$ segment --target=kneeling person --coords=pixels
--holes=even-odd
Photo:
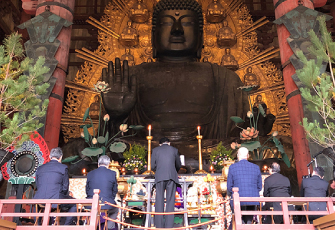
[[[108,167],[110,163],[110,159],[107,155],[102,155],[98,160],[98,168],[88,173],[87,176],[86,190],[87,198],[92,198],[94,194],[93,189],[100,189],[100,199],[103,203],[106,201],[113,204],[116,204],[115,199],[116,195],[118,191],[117,186],[116,172],[112,171]],[[118,208],[107,205],[103,205],[101,209],[108,209],[108,217],[112,219],[116,219],[118,212]],[[112,229],[115,228],[115,222],[108,221],[108,229]]]

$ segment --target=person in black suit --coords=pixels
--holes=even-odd
[[[156,212],[164,212],[164,193],[166,190],[166,212],[173,212],[175,204],[175,197],[176,187],[179,182],[177,173],[181,167],[181,163],[179,155],[177,149],[171,146],[168,138],[164,137],[165,138],[160,139],[160,146],[153,149],[152,154],[152,159],[151,161],[152,169],[155,173],[156,194],[155,209]],[[163,222],[163,215],[155,215],[155,224],[156,228],[172,228],[174,223],[174,215],[165,215],[165,225]]]
[[[265,179],[264,184],[264,189],[263,196],[266,197],[290,197],[291,195],[291,189],[290,182],[288,178],[280,174],[280,166],[277,162],[273,162],[270,167],[269,170],[270,176]],[[265,204],[264,209],[269,210],[271,206],[275,210],[273,211],[277,211],[282,210],[281,203],[279,202],[269,202]],[[283,217],[277,215],[273,217],[276,224],[280,224],[283,223]],[[270,216],[268,216],[264,223],[271,223]]]
[[[86,190],[87,198],[92,198],[94,194],[93,189],[99,189],[100,191],[99,197],[103,204],[106,201],[113,204],[116,204],[115,199],[116,195],[118,191],[117,185],[116,172],[112,171],[108,167],[110,163],[110,158],[104,154],[103,156],[99,157],[98,162],[98,168],[92,171],[87,174]],[[116,219],[118,214],[118,208],[107,205],[103,205],[100,209],[108,209],[108,216],[112,219]],[[115,228],[115,222],[108,221],[108,229],[112,229]]]
[[[301,196],[306,197],[324,197],[328,196],[328,184],[329,183],[324,180],[323,181],[324,173],[324,169],[321,167],[315,167],[313,170],[312,176],[308,178],[304,178],[301,184]],[[326,202],[309,202],[309,210],[314,211],[325,211],[327,210],[327,206]],[[312,223],[314,219],[321,217],[322,216],[316,215],[312,215],[308,217],[311,223]]]
[[[67,166],[61,163],[63,154],[61,148],[58,147],[51,150],[50,155],[50,162],[40,166],[37,168],[35,181],[37,190],[33,198],[34,199],[72,199],[72,197],[68,195],[69,191],[69,183],[68,170]],[[67,208],[69,212],[76,212],[76,204],[63,204],[59,206],[63,209],[63,208]],[[76,217],[67,217],[64,224],[67,225],[74,224]],[[56,208],[56,204],[52,204],[52,208]]]

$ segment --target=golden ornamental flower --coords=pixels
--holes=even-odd
[[[104,121],[109,121],[110,117],[107,113],[103,118]]]
[[[95,138],[92,139],[92,144],[97,144],[97,139]]]
[[[254,117],[253,116],[253,113],[250,111],[247,112],[247,117],[250,118]]]
[[[255,130],[255,129],[253,126],[252,128],[248,127],[247,129],[243,129],[241,133],[240,134],[240,139],[243,140],[250,140],[257,137],[259,132],[260,131]]]
[[[127,124],[121,124],[119,128],[121,132],[127,132],[128,131],[127,128],[128,128]]]
[[[233,142],[232,141],[231,146],[232,149],[236,149],[240,147],[242,145],[237,143],[238,142]]]

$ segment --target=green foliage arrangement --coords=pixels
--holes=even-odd
[[[215,170],[220,170],[224,167],[223,166],[224,161],[231,160],[232,160],[231,152],[232,154],[232,149],[227,150],[222,144],[222,142],[221,142],[216,146],[218,147],[214,148],[210,154],[210,161],[213,166],[214,166]]]
[[[123,154],[126,160],[124,162],[124,167],[128,170],[130,171],[135,169],[137,167],[139,170],[140,171],[147,168],[147,160],[146,162],[147,151],[144,146],[137,144],[133,144],[130,149]]]
[[[310,37],[312,44],[308,49],[313,56],[316,57],[316,62],[314,59],[308,60],[301,51],[297,55],[304,65],[302,69],[296,71],[298,77],[305,86],[299,88],[301,92],[302,97],[309,102],[308,109],[313,112],[317,112],[321,118],[321,124],[315,120],[311,121],[304,117],[302,124],[306,132],[309,139],[323,147],[327,147],[335,145],[335,126],[334,122],[335,116],[335,85],[334,70],[333,66],[335,62],[335,43],[332,39],[331,33],[327,31],[325,17],[318,17],[318,21],[320,25],[320,36],[316,35],[314,31],[312,30],[308,33]],[[320,73],[321,67],[326,62],[330,68],[330,73]]]
[[[0,145],[2,149],[7,149],[11,147],[21,145],[23,141],[28,140],[31,133],[45,125],[39,122],[39,118],[45,116],[49,100],[41,101],[41,95],[45,94],[49,86],[49,83],[43,83],[44,76],[50,69],[44,66],[45,58],[41,57],[35,62],[27,57],[25,57],[20,34],[14,33],[7,37],[3,42],[4,45],[0,46],[0,122],[2,127],[0,135]]]

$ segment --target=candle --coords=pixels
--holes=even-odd
[[[200,126],[197,127],[198,131],[198,135],[200,136]]]
[[[151,136],[151,125],[148,126],[149,135],[147,136]]]
[[[210,169],[209,169],[212,174],[215,170],[214,171],[214,166],[212,165],[210,165]]]
[[[85,167],[82,171],[83,175],[86,176],[86,170]]]

